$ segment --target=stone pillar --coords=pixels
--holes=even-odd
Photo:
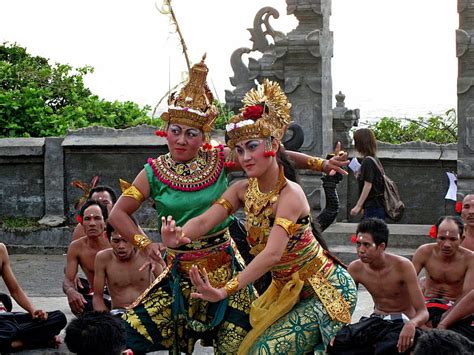
[[[333,150],[332,113],[332,89],[331,60],[333,53],[333,38],[332,33],[329,29],[329,19],[331,11],[331,0],[287,0],[287,14],[296,16],[299,22],[298,26],[292,31],[286,35],[273,29],[269,22],[270,17],[278,18],[279,14],[275,9],[268,7],[261,9],[256,15],[254,21],[254,28],[250,29],[253,48],[239,48],[232,54],[231,61],[235,76],[231,78],[231,82],[237,89],[226,92],[226,101],[233,110],[238,109],[240,101],[246,91],[255,86],[255,79],[261,82],[265,78],[278,81],[284,90],[292,104],[292,119],[302,127],[305,133],[304,142],[300,150],[313,155],[325,155]],[[257,60],[250,58],[248,67],[241,61],[242,54],[257,51],[263,53],[262,57]],[[267,37],[273,37],[274,45],[268,41]]]
[[[45,139],[44,168],[44,187],[45,215],[38,223],[53,226],[57,226],[65,222],[64,179],[64,158],[62,144],[64,138],[53,137],[49,137]]]
[[[456,52],[458,59],[458,80],[457,85],[458,105],[457,109],[458,125],[458,160],[457,164],[458,180],[458,200],[463,198],[463,196],[474,191],[474,84],[474,2],[467,0],[458,0],[459,25],[460,27],[456,32]]]
[[[336,106],[333,110],[333,123],[334,137],[333,142],[334,146],[337,142],[341,142],[343,149],[348,149],[352,143],[349,133],[352,127],[358,126],[358,124],[360,117],[360,110],[358,109],[349,110],[345,105],[345,96],[340,90],[339,93],[335,95],[336,101]]]

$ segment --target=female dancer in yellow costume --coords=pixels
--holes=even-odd
[[[289,110],[290,104],[278,84],[266,80],[258,89],[249,91],[244,98],[245,105],[240,114],[233,117],[227,126],[228,146],[234,148],[240,164],[247,174],[248,179],[239,181],[230,186],[218,201],[202,215],[192,219],[182,226],[170,217],[162,219],[162,235],[165,245],[176,245],[196,241],[240,207],[245,208],[247,239],[256,257],[252,262],[223,286],[216,286],[210,278],[210,271],[198,264],[191,266],[190,277],[196,289],[190,297],[217,303],[240,292],[270,269],[272,273],[272,283],[265,293],[253,302],[250,313],[251,330],[246,336],[239,349],[239,354],[302,354],[314,351],[322,351],[336,332],[345,324],[350,322],[357,298],[357,291],[354,282],[344,267],[321,246],[310,225],[310,208],[303,190],[297,183],[287,180],[279,155],[280,141],[290,122]]]

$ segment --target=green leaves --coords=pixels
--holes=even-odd
[[[384,117],[379,121],[373,124],[369,124],[369,128],[373,130],[377,140],[384,142],[395,144],[414,141],[426,141],[440,144],[457,143],[457,119],[455,109],[450,109],[443,115],[433,115],[429,117],[419,117],[415,119],[404,118]]]
[[[93,68],[87,66],[75,69],[66,64],[49,65],[48,59],[41,57],[34,57],[27,53],[26,49],[14,44],[3,43],[0,47],[0,137],[30,137],[61,136],[66,134],[67,130],[85,127],[92,125],[98,125],[119,128],[124,128],[144,123],[155,124],[153,120],[147,115],[151,108],[147,106],[141,108],[135,103],[129,101],[123,102],[102,100],[85,87],[83,77],[93,72]]]

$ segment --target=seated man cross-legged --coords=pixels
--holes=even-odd
[[[390,354],[407,353],[413,346],[417,337],[421,332],[418,328],[428,320],[428,315],[421,290],[418,284],[414,267],[408,259],[386,252],[389,232],[386,224],[382,219],[370,218],[361,222],[357,227],[356,244],[359,260],[353,261],[349,266],[348,270],[356,284],[362,284],[372,296],[374,303],[374,313],[369,317],[362,317],[358,323],[346,325],[339,331],[328,349],[328,353],[335,354]]]
[[[61,342],[57,336],[66,325],[66,316],[60,311],[46,312],[42,310],[35,308],[17,281],[12,271],[7,250],[4,244],[0,243],[0,274],[4,281],[12,297],[28,313],[14,312],[9,312],[11,305],[11,301],[8,297],[8,295],[2,294],[2,302],[6,307],[7,312],[0,313],[0,352],[19,350],[23,348],[38,348],[56,346]]]

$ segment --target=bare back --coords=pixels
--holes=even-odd
[[[351,263],[348,270],[356,282],[361,284],[368,290],[372,297],[374,302],[374,312],[378,314],[405,313],[410,319],[415,316],[416,311],[413,298],[416,297],[421,298],[416,300],[418,302],[423,302],[420,290],[417,297],[415,293],[410,294],[410,288],[417,287],[415,271],[409,260],[399,256],[388,253],[385,253],[385,264],[383,268],[376,270],[372,269],[369,264],[363,263],[360,259]]]
[[[154,278],[150,266],[139,272],[140,267],[148,260],[145,255],[137,251],[135,255],[130,259],[124,261],[117,258],[111,249],[108,250],[101,252],[101,263],[105,263],[105,277],[112,300],[112,308],[124,308],[128,306],[140,296],[150,284]]]

